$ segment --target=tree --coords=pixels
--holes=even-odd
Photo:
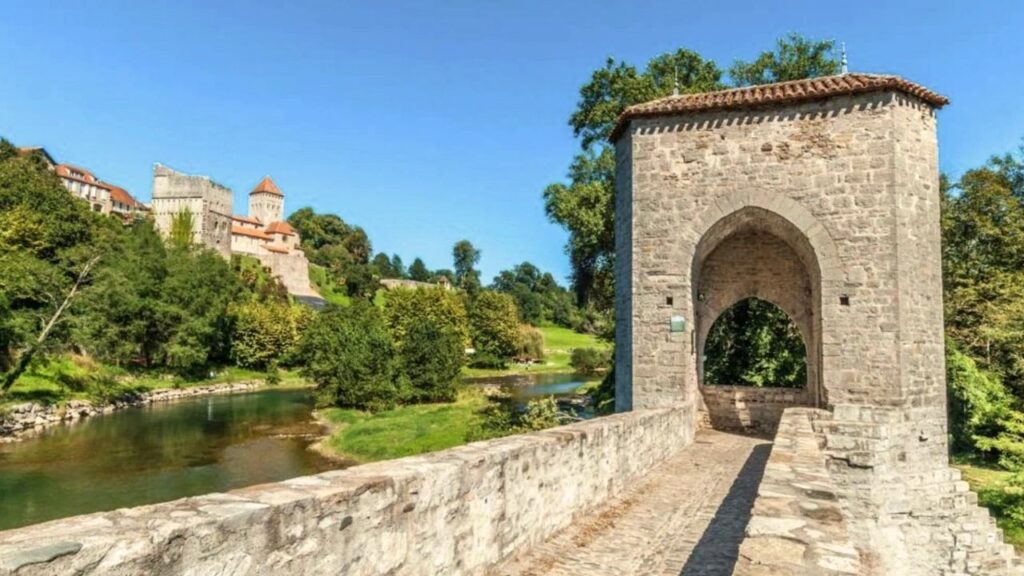
[[[476,353],[506,359],[513,357],[517,352],[519,341],[519,319],[514,300],[508,295],[489,290],[483,290],[469,298],[467,306],[470,334]]]
[[[278,365],[296,344],[298,337],[298,315],[293,307],[287,303],[273,301],[263,302],[254,300],[242,304],[234,309],[235,324],[232,339],[232,357],[239,366],[264,370]]]
[[[427,282],[431,281],[431,276],[430,272],[422,260],[418,256],[409,267],[408,272],[410,279],[420,282]]]
[[[413,325],[425,321],[430,321],[457,335],[461,343],[463,352],[470,341],[467,313],[462,298],[456,293],[439,288],[409,289],[401,289],[390,290],[383,312],[396,348],[400,349],[404,346],[407,335],[411,330]]]
[[[840,62],[835,56],[835,40],[812,40],[795,33],[791,33],[786,36],[778,39],[775,50],[763,52],[752,62],[737,60],[729,70],[729,75],[735,86],[747,86],[833,75],[840,73]]]
[[[369,258],[372,251],[372,247],[369,239],[365,231],[361,227],[356,227],[345,239],[343,243],[344,246],[352,256],[353,261],[359,264],[365,264],[369,263]]]
[[[385,253],[379,253],[372,259],[372,265],[373,267],[381,278],[397,278],[399,277],[392,265],[391,259]]]
[[[380,288],[380,282],[374,266],[369,264],[361,264],[353,262],[345,266],[342,272],[345,282],[346,290],[348,295],[353,298],[365,300],[372,300]]]
[[[480,258],[480,251],[475,248],[469,240],[460,240],[453,246],[453,261],[455,277],[454,279],[455,285],[467,291],[472,292],[480,287],[479,273],[475,267],[479,262]]]
[[[715,321],[707,337],[703,354],[705,382],[709,384],[784,387],[802,388],[807,385],[806,352],[803,340],[798,329],[784,312],[773,304],[756,298],[748,298],[735,304],[720,315]]]
[[[186,249],[193,245],[194,241],[194,216],[188,208],[184,208],[177,214],[172,217],[171,226],[169,234],[169,241],[172,246],[178,249]]]
[[[393,254],[390,262],[392,271],[394,272],[396,278],[407,278],[407,273],[406,268],[401,258],[398,254]]]
[[[393,344],[380,311],[372,303],[358,301],[348,308],[330,307],[321,313],[304,332],[299,344],[298,356],[302,361],[301,374],[316,384],[320,402],[324,404],[372,410],[379,410],[393,406],[400,396],[394,377]]]
[[[458,330],[453,329],[449,322],[433,318],[425,318],[420,321],[414,322],[409,326],[401,347],[396,349],[398,366],[404,399],[413,402],[425,402],[454,401],[457,395],[456,384],[465,360],[465,344]]]
[[[550,273],[543,273],[535,266],[528,262],[523,262],[508,270],[501,271],[493,280],[491,288],[510,295],[514,298],[522,321],[535,326],[550,323],[572,328],[578,327],[581,319],[572,295],[569,291],[559,285]]]
[[[2,384],[0,384],[0,395],[6,393],[13,385],[27,368],[33,357],[45,342],[53,328],[62,317],[77,295],[80,288],[99,259],[98,255],[87,262],[69,291],[62,301],[45,324],[33,343],[19,357],[10,371],[4,374]]]

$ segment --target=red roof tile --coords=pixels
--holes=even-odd
[[[289,254],[289,249],[285,246],[266,244],[261,246],[267,251],[282,254]]]
[[[263,240],[271,240],[273,236],[267,235],[264,231],[256,229],[241,227],[243,226],[232,226],[231,233],[255,238]]]
[[[250,194],[261,193],[268,193],[280,196],[284,195],[273,181],[269,175],[263,178],[251,192]]]
[[[924,87],[894,75],[885,75],[853,73],[848,74],[807,79],[703,93],[670,96],[628,107],[619,117],[611,135],[613,142],[623,133],[631,120],[639,118],[665,116],[701,111],[752,108],[821,100],[836,96],[883,91],[898,91],[915,97],[939,109],[950,102],[947,98]]]
[[[59,164],[55,166],[55,172],[61,177],[105,188],[109,188],[109,186],[99,181],[89,170],[69,164]]]
[[[295,235],[296,233],[293,227],[286,222],[280,221],[275,221],[269,225],[266,229],[268,233],[274,234]]]
[[[121,203],[131,207],[136,207],[138,204],[137,200],[132,197],[125,189],[114,185],[106,184],[110,191],[110,196],[112,201]]]
[[[255,217],[236,215],[232,215],[232,219],[236,221],[241,222],[257,225],[262,225],[259,219]]]

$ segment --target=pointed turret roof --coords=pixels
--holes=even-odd
[[[284,196],[280,190],[269,175],[264,177],[250,193],[250,194],[263,193],[268,193],[280,196]]]

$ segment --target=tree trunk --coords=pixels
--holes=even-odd
[[[55,311],[32,344],[20,355],[13,368],[3,376],[3,380],[0,386],[0,396],[7,392],[24,372],[36,353],[43,345],[49,334],[76,296],[81,285],[100,258],[96,256],[89,260],[83,268],[72,287],[61,304]]]

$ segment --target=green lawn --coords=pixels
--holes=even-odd
[[[1012,500],[1021,498],[1021,495],[1011,495],[1007,493],[1007,479],[1011,476],[1009,472],[984,464],[973,462],[958,461],[955,459],[953,466],[961,471],[963,478],[979,496],[979,503],[989,509],[999,526],[1004,532],[1005,541],[1013,546],[1019,551],[1024,551],[1024,526],[1015,522],[1005,514],[1005,508]]]
[[[465,368],[463,372],[464,376],[475,378],[480,377],[491,377],[509,375],[547,373],[566,373],[573,372],[570,362],[572,350],[576,348],[611,348],[610,343],[601,340],[595,336],[576,332],[570,329],[556,326],[544,326],[539,328],[544,335],[545,359],[543,364],[526,367],[514,365],[510,365],[508,369],[500,370]]]
[[[461,392],[457,401],[452,403],[403,406],[395,409],[374,414],[351,409],[329,408],[320,411],[321,418],[337,427],[324,442],[323,446],[335,454],[362,462],[390,459],[446,449],[466,443],[469,431],[478,421],[477,412],[486,405],[487,400],[479,390],[467,389]]]
[[[212,376],[194,380],[150,372],[132,372],[122,368],[100,364],[90,360],[69,355],[62,355],[30,368],[0,400],[0,406],[29,401],[51,404],[65,402],[72,399],[99,400],[96,388],[96,379],[116,383],[111,392],[118,393],[136,392],[141,393],[164,388],[182,388],[239,382],[249,380],[262,380],[266,373],[232,366],[216,370]],[[280,386],[289,387],[308,386],[307,382],[293,372],[282,369]]]

